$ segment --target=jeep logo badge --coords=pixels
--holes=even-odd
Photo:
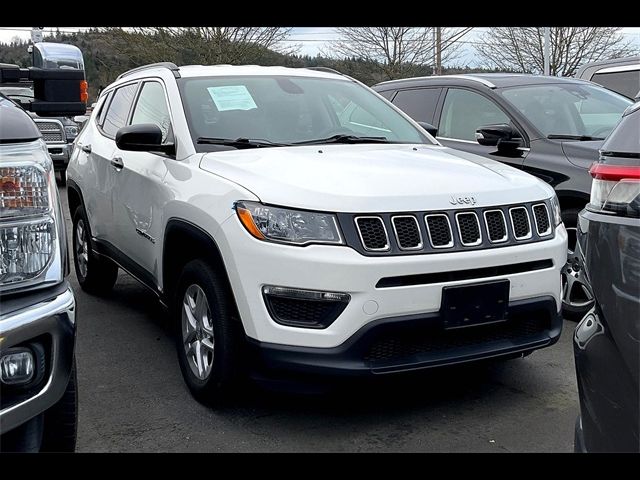
[[[450,200],[448,201],[453,205],[460,205],[464,204],[469,205],[474,205],[477,203],[475,197],[471,196],[461,197],[457,197],[451,196]]]

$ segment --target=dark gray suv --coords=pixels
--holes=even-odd
[[[576,423],[576,451],[616,452],[621,451],[640,452],[639,424],[640,420],[639,374],[640,370],[640,102],[627,110],[620,123],[604,143],[600,161],[591,168],[593,183],[590,203],[579,215],[577,253],[584,267],[584,275],[595,297],[595,305],[578,325],[574,337],[574,352],[580,398],[581,416]]]

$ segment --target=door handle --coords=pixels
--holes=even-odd
[[[91,150],[91,145],[79,145],[81,146],[81,150],[86,153],[91,153],[92,149]]]
[[[112,166],[116,171],[120,171],[125,166],[121,157],[113,157],[110,162]]]

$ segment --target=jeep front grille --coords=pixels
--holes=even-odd
[[[392,217],[393,228],[395,233],[399,248],[403,250],[413,250],[422,248],[422,239],[419,226],[416,217],[409,215],[405,216],[398,216]]]
[[[508,237],[507,232],[507,228],[504,213],[499,208],[494,210],[488,210],[484,212],[485,223],[487,228],[488,235],[490,242],[497,243],[507,241]]]
[[[549,235],[551,232],[551,225],[548,212],[546,205],[542,203],[543,204],[537,204],[533,206],[533,213],[535,218],[536,228],[538,235],[543,236]]]
[[[426,215],[425,219],[429,238],[432,248],[448,248],[453,246],[453,240],[451,227],[449,219],[446,214],[434,214],[430,215]]]
[[[482,241],[479,222],[478,218],[475,212],[456,213],[456,224],[457,222],[461,243],[465,246],[472,246],[479,245]]]
[[[522,240],[530,238],[532,234],[531,227],[529,219],[529,215],[525,207],[514,207],[509,210],[513,230],[516,240]]]
[[[364,217],[357,217],[355,221],[362,244],[367,251],[385,251],[389,250],[389,241],[385,225],[380,217],[368,216]]]
[[[518,244],[548,240],[554,237],[555,228],[549,215],[550,207],[546,202],[534,202],[521,204],[480,207],[466,207],[460,210],[419,211],[361,214],[338,213],[337,215],[348,245],[364,255],[371,256],[424,254],[479,249],[497,248]]]

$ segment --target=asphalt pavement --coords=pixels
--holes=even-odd
[[[112,293],[105,297],[90,296],[79,288],[72,265],[70,280],[76,295],[78,316],[77,355],[79,401],[78,452],[471,452],[573,452],[574,423],[579,410],[571,341],[575,323],[566,322],[559,342],[526,358],[475,366],[440,369],[398,380],[384,380],[343,386],[327,393],[310,395],[290,394],[252,387],[233,407],[217,410],[201,405],[192,398],[182,379],[165,313],[151,294],[122,271]],[[70,237],[71,221],[67,206],[66,189],[60,188]]]

